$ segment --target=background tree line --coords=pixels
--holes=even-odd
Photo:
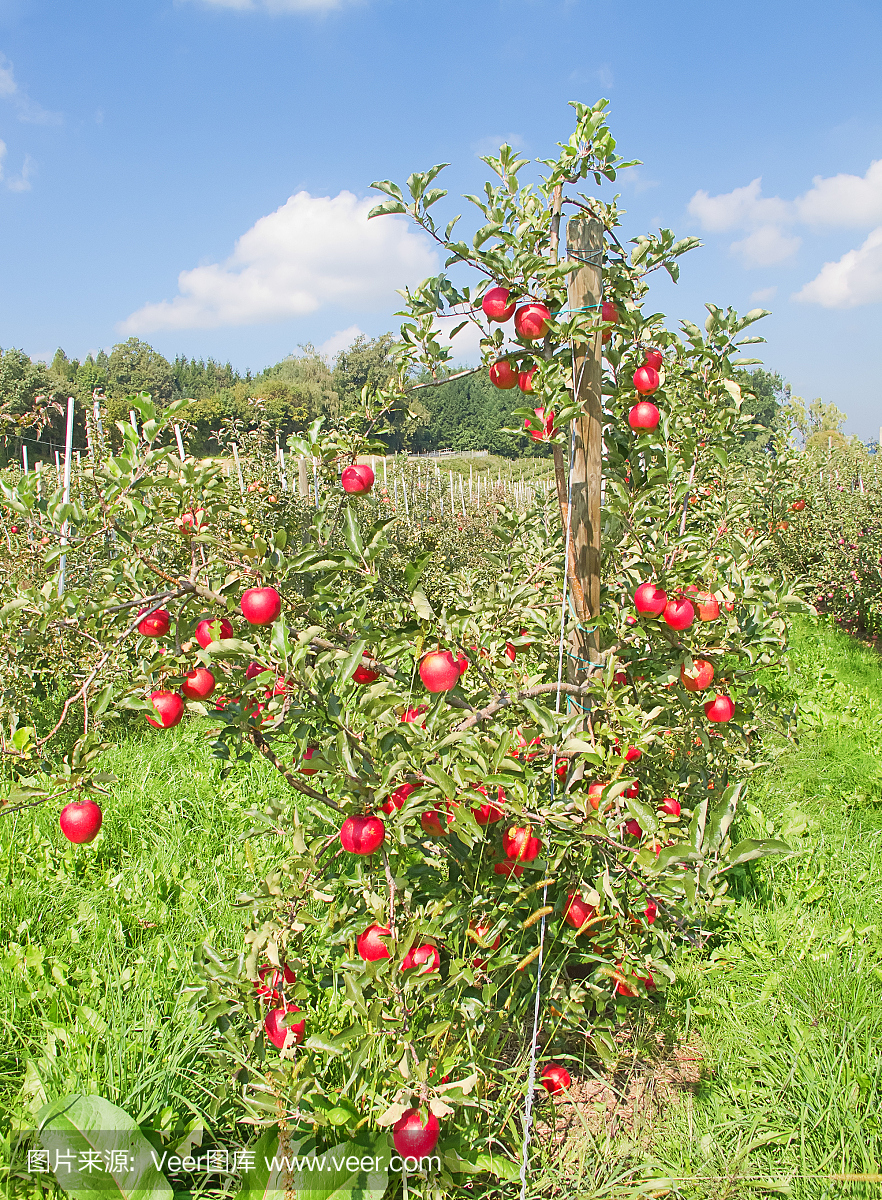
[[[185,431],[188,449],[196,455],[216,453],[232,440],[250,436],[277,438],[283,446],[288,435],[302,430],[319,415],[332,420],[350,407],[363,388],[383,383],[391,372],[392,333],[373,338],[360,336],[330,362],[309,344],[257,374],[238,372],[231,364],[179,355],[171,362],[147,343],[135,337],[81,361],[58,349],[50,365],[33,360],[17,348],[0,351],[0,430],[9,459],[19,455],[22,440],[29,446],[29,456],[51,458],[64,439],[64,406],[70,394],[86,405],[98,391],[109,427],[128,417],[131,396],[146,390],[161,406],[184,396],[195,401],[188,411]],[[548,448],[507,431],[521,425],[512,412],[528,400],[519,390],[501,391],[481,372],[413,391],[409,413],[399,414],[387,439],[390,451],[481,450],[508,457],[547,454]],[[846,415],[818,399],[806,407],[777,373],[758,369],[741,373],[741,385],[753,395],[744,398],[759,427],[745,440],[745,454],[769,449],[776,434],[799,435],[807,441],[843,446],[846,440],[840,431]],[[85,448],[85,429],[81,418],[75,427],[75,447]]]

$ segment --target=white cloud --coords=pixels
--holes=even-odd
[[[216,328],[278,321],[307,315],[329,304],[365,310],[385,309],[393,302],[395,290],[407,284],[413,285],[438,269],[438,258],[423,235],[414,231],[404,218],[386,216],[368,222],[367,215],[375,199],[359,200],[347,190],[334,197],[314,197],[302,190],[276,211],[260,219],[240,238],[227,262],[183,270],[178,278],[179,294],[173,299],[145,305],[118,326],[123,333],[140,334],[162,329]]]
[[[882,301],[882,226],[872,231],[859,249],[849,251],[837,261],[826,263],[817,276],[792,297],[796,300],[818,304],[826,308],[845,309]]]
[[[800,220],[807,224],[846,227],[870,227],[882,221],[882,159],[873,161],[863,177],[846,174],[840,174],[826,179],[820,176],[814,178],[812,188],[794,203]]]
[[[522,150],[525,144],[523,135],[515,133],[487,135],[472,143],[472,148],[475,154],[480,157],[490,156],[497,157],[502,144],[507,144],[515,150]]]
[[[778,290],[777,286],[773,285],[768,287],[756,290],[750,295],[750,302],[761,305],[774,299]]]
[[[703,190],[697,191],[688,204],[688,212],[701,221],[705,229],[716,232],[762,224],[777,223],[788,220],[791,214],[791,206],[778,198],[762,198],[761,193],[761,178],[757,177],[748,185],[713,197]]]
[[[31,99],[15,80],[13,66],[5,56],[0,53],[0,99],[9,100],[16,109],[19,120],[29,123],[40,124],[59,124],[63,119],[60,114],[50,112]]]
[[[31,189],[30,177],[33,171],[33,161],[30,156],[26,154],[20,177],[6,180],[6,186],[10,191],[19,192],[27,191]],[[4,163],[7,153],[7,145],[0,139],[0,180],[4,179]]]
[[[759,227],[743,239],[732,243],[730,247],[731,252],[742,258],[744,265],[749,267],[766,266],[781,262],[793,255],[801,244],[801,238],[794,236],[787,236],[777,225],[767,224]]]
[[[365,336],[363,331],[355,324],[346,329],[335,333],[317,348],[319,354],[329,359],[335,358],[342,350],[347,349],[359,336]]]

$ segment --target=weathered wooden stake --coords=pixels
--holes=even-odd
[[[599,641],[595,626],[600,608],[602,450],[601,334],[598,330],[588,344],[576,343],[573,347],[574,392],[583,414],[573,423],[574,445],[570,484],[571,496],[571,585],[578,624],[570,633],[569,682],[583,682],[589,662],[598,661]],[[596,218],[574,217],[567,222],[567,255],[583,264],[571,277],[568,291],[569,307],[573,310],[586,309],[599,318],[602,293],[603,226]]]

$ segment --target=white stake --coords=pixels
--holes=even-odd
[[[239,458],[237,445],[234,443],[231,448],[240,486],[240,493],[244,495],[245,491],[244,479]]]
[[[63,503],[67,505],[70,501],[70,494],[74,406],[75,402],[73,397],[68,397],[65,447]],[[65,588],[66,552],[60,557],[60,565],[58,585],[58,595],[63,596]],[[66,547],[68,543],[69,521],[65,520],[62,526],[61,535],[61,545]]]
[[[314,480],[315,502],[315,506],[319,508],[319,487],[317,471],[317,463],[315,457],[312,457],[312,463]]]
[[[278,447],[281,488],[284,492],[288,490],[285,466],[284,451],[282,447]]]
[[[186,456],[179,425],[175,422],[174,427],[175,435],[179,452],[180,461],[184,463]]]
[[[24,473],[28,473],[28,458],[26,445],[23,442],[22,446],[22,450],[23,468]]]

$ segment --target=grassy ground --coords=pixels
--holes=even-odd
[[[882,657],[828,629],[804,624],[796,630],[792,677],[781,686],[799,700],[802,723],[800,737],[752,781],[745,824],[786,838],[797,852],[789,860],[759,867],[741,883],[736,904],[704,954],[685,953],[663,1011],[632,1034],[631,1047],[649,1086],[671,1084],[672,1044],[701,1060],[691,1087],[662,1087],[660,1112],[649,1104],[625,1111],[616,1137],[600,1131],[593,1140],[578,1125],[568,1139],[564,1163],[548,1164],[542,1195],[572,1198],[605,1195],[643,1179],[642,1193],[721,1198],[773,1194],[813,1197],[880,1194],[880,1183],[836,1180],[835,1175],[882,1172],[882,765],[878,754],[882,699]],[[653,1055],[656,1037],[668,1047]]]
[[[742,825],[787,838],[797,851],[789,860],[759,867],[739,881],[736,902],[703,954],[686,953],[662,1011],[639,1018],[626,1043],[639,1076],[669,1080],[654,1110],[634,1104],[622,1120],[610,1123],[602,1094],[586,1092],[563,1147],[553,1148],[547,1103],[542,1104],[533,1197],[587,1198],[639,1189],[645,1194],[724,1198],[777,1192],[802,1197],[878,1194],[876,1185],[814,1177],[882,1171],[882,768],[877,749],[882,705],[882,658],[842,636],[806,623],[796,630],[792,676],[778,684],[783,704],[800,704],[799,744],[770,746],[771,764],[754,776]],[[233,899],[251,877],[241,837],[248,809],[284,789],[261,763],[239,767],[224,779],[208,754],[198,724],[163,735],[130,736],[117,747],[110,767],[118,776],[100,840],[88,849],[62,848],[55,810],[29,810],[0,821],[0,1125],[28,1124],[45,1098],[74,1090],[97,1091],[145,1122],[171,1128],[200,1119],[223,1126],[230,1120],[224,1082],[213,1065],[214,1036],[185,999],[192,949],[207,936],[216,945],[240,948],[244,920]],[[671,1082],[671,1046],[698,1062],[692,1090]]]

